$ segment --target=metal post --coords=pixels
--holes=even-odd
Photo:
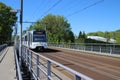
[[[91,51],[93,51],[93,45],[91,43]]]
[[[101,46],[99,46],[100,50],[99,51],[101,54]]]
[[[20,0],[20,43],[19,54],[20,52],[19,56],[20,54],[19,58],[20,62],[20,67],[22,63],[22,61],[21,63],[22,59],[22,23],[23,11],[23,0]]]
[[[32,52],[30,52],[30,72],[32,68]]]
[[[39,55],[35,55],[37,56],[36,64],[38,65],[36,65],[37,69],[37,80],[39,80],[40,76],[39,64]]]
[[[81,77],[80,77],[76,75],[75,74],[76,80],[81,80]]]
[[[49,76],[51,76],[51,63],[48,59],[47,62],[47,68],[48,68],[47,72],[48,76],[48,80],[50,80]]]
[[[29,57],[27,47],[26,49],[26,64],[28,67],[28,59]]]
[[[84,52],[86,49],[86,45],[84,45]]]
[[[112,46],[110,44],[110,54],[112,54]]]

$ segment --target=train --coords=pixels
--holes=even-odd
[[[48,46],[47,41],[46,31],[44,30],[33,30],[31,31],[27,31],[22,37],[22,44],[30,48],[31,49],[39,50],[43,50],[47,49]]]

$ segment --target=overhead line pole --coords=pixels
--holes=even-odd
[[[20,67],[22,63],[22,26],[23,14],[23,0],[20,0],[20,40],[19,53]]]

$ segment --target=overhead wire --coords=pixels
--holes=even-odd
[[[62,0],[58,0],[55,4],[51,5],[53,6],[51,7],[45,12],[41,15],[41,18],[51,10],[59,4]]]
[[[100,0],[90,5],[88,5],[88,6],[81,9],[70,14],[65,17],[68,17],[73,16],[74,15],[85,10],[98,4],[104,1],[105,0]],[[43,16],[42,14],[40,18],[41,18],[51,10],[59,4],[62,0],[59,0],[51,6],[46,12],[44,12]],[[25,21],[22,23],[37,23],[35,22],[30,22],[32,21],[25,22]],[[70,6],[70,8],[71,8],[71,7]]]
[[[85,0],[79,0],[73,1],[75,0],[69,0],[71,1],[67,1],[67,3],[64,3],[60,5],[59,10],[53,11],[56,12],[64,12],[71,9],[75,7],[76,7],[77,4],[81,4],[77,1],[81,1],[80,2]],[[67,6],[63,6],[63,4],[65,5],[69,5]],[[71,5],[71,3],[72,3],[72,4]],[[73,6],[73,4],[74,4],[74,5]],[[64,11],[63,10],[64,8]]]
[[[98,4],[103,2],[105,0],[100,0],[92,4],[87,6],[88,7],[84,7],[84,8],[74,12],[66,16],[67,17],[73,16],[74,15],[85,10]]]
[[[40,8],[41,7],[43,7],[41,5],[45,5],[45,1],[41,1],[41,3],[39,3],[39,5],[37,5],[36,9],[31,16],[34,18],[32,18],[33,20],[40,11],[41,11]]]

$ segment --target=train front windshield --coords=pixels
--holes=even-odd
[[[45,31],[35,31],[33,34],[33,42],[46,42],[47,41],[46,36],[46,35]]]

